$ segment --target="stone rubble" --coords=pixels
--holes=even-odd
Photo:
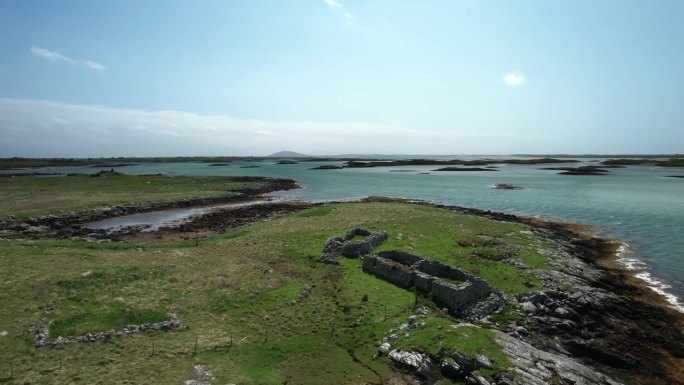
[[[320,261],[324,263],[333,264],[339,264],[338,259],[342,257],[353,258],[357,258],[362,257],[370,253],[373,248],[378,246],[389,238],[389,233],[382,231],[375,233],[363,228],[356,228],[351,230],[343,237],[333,237],[328,239],[324,247]],[[364,237],[362,240],[352,240],[358,236]]]
[[[49,340],[49,323],[34,331],[34,346],[39,349],[42,348],[55,348],[66,345],[77,343],[89,343],[114,337],[123,336],[152,330],[161,331],[168,331],[180,328],[184,326],[174,313],[168,313],[169,319],[161,322],[135,325],[129,325],[118,331],[112,330],[101,332],[89,333],[80,336],[58,337],[52,341]]]

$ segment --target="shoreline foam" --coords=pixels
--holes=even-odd
[[[639,279],[645,283],[647,287],[664,298],[670,305],[670,307],[684,314],[684,302],[676,295],[668,291],[672,286],[658,278],[648,271],[649,267],[646,263],[634,257],[635,251],[628,243],[622,241],[616,252],[616,261],[626,269],[631,272],[634,277]]]

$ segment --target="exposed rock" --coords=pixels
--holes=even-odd
[[[310,296],[313,289],[313,286],[306,285],[303,290],[302,290],[298,296],[298,298],[300,301],[304,301],[305,300]]]
[[[487,356],[477,354],[475,357],[477,363],[480,367],[488,369],[492,369],[493,367],[491,362]]]
[[[537,308],[533,303],[528,301],[529,302],[523,302],[522,305],[523,310],[528,313],[536,313],[538,309]]]
[[[315,167],[309,169],[313,170],[327,170],[340,169],[344,168],[342,166],[332,165],[322,165]]]
[[[398,350],[395,349],[389,352],[389,356],[392,360],[409,368],[416,370],[421,366],[429,359],[427,356],[417,352]]]
[[[538,349],[529,344],[498,331],[494,330],[497,341],[502,345],[504,353],[509,357],[515,372],[521,376],[523,384],[535,384],[546,385],[552,383],[565,383],[579,385],[592,385],[596,384],[617,385],[621,383],[582,364],[570,358]]]
[[[501,184],[496,184],[493,189],[508,190],[520,190],[524,189],[524,187],[516,185],[504,183],[499,183]]]

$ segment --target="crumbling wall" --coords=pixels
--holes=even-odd
[[[415,272],[410,267],[382,257],[374,256],[366,256],[363,260],[362,266],[364,271],[372,274],[396,285],[403,288],[408,289],[414,286],[415,278]]]
[[[466,272],[456,267],[432,260],[427,260],[419,256],[410,253],[397,250],[379,252],[378,255],[369,255],[364,258],[362,266],[364,271],[403,288],[409,289],[413,288],[418,293],[429,297],[438,304],[447,308],[450,312],[458,314],[463,310],[474,305],[490,296],[494,290],[489,283],[482,279]]]
[[[374,233],[365,229],[358,228],[350,231],[346,234],[344,238],[340,237],[332,237],[327,240],[320,260],[325,263],[338,264],[337,259],[343,256],[349,258],[358,258],[370,254],[371,250],[379,245],[388,239],[389,235],[386,231],[381,231]],[[356,236],[363,236],[363,239],[355,241],[351,240]]]
[[[407,252],[399,250],[390,250],[386,251],[378,252],[378,256],[389,259],[407,266],[411,266],[419,262],[425,260],[422,258],[414,254]]]
[[[481,280],[466,281],[462,283],[455,284],[439,279],[435,279],[432,284],[432,299],[437,303],[447,308],[451,311],[456,312],[461,309],[474,303],[478,302],[491,294],[492,290],[491,286],[485,282]]]
[[[474,279],[476,277],[456,267],[452,266],[433,260],[422,259],[416,266],[416,269],[426,274],[441,278],[460,281],[465,281]]]

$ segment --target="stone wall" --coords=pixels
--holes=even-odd
[[[363,264],[363,270],[400,287],[408,289],[413,288],[416,292],[429,297],[436,303],[447,308],[451,313],[458,314],[484,300],[495,291],[485,280],[468,273],[456,267],[444,264],[438,261],[428,260],[413,254],[397,250],[391,250],[364,257]]]
[[[432,284],[431,291],[433,301],[447,308],[452,312],[456,312],[465,307],[484,299],[491,294],[492,290],[490,286],[482,281],[467,281],[459,284],[455,284],[439,279],[435,279]]]
[[[416,269],[426,274],[441,278],[460,281],[466,281],[475,279],[476,277],[456,267],[452,266],[433,260],[422,259],[421,261],[416,264]]]
[[[363,260],[362,266],[363,270],[385,280],[403,288],[408,289],[414,286],[415,278],[415,273],[411,268],[407,266],[388,259],[376,256],[366,256]]]
[[[390,250],[388,251],[383,251],[378,253],[378,256],[389,259],[407,266],[411,266],[423,260],[421,257],[411,253],[399,250]]]
[[[344,238],[337,236],[328,239],[323,249],[323,252],[320,260],[325,263],[329,263],[336,264],[339,257],[343,256],[349,258],[356,258],[368,255],[376,247],[388,239],[389,235],[386,231],[381,231],[374,233],[365,229],[358,228],[350,231],[346,234]],[[356,236],[363,236],[363,239],[355,241],[351,240]]]

